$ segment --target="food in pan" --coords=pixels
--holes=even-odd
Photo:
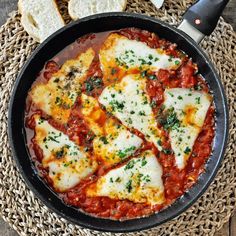
[[[200,174],[204,171],[205,164],[211,153],[215,122],[213,98],[206,82],[198,72],[197,65],[183,52],[178,50],[175,44],[159,38],[156,34],[134,28],[127,28],[122,30],[85,35],[69,46],[45,64],[43,69],[29,91],[26,103],[25,124],[27,143],[31,156],[40,176],[45,180],[65,203],[73,206],[88,214],[98,217],[119,220],[126,220],[150,215],[167,207],[174,202],[196,183]]]

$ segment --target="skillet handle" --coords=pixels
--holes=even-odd
[[[182,22],[178,28],[182,30],[195,40],[198,43],[203,39],[205,35],[210,35],[215,28],[220,17],[229,0],[199,0],[192,6],[187,10],[183,17],[183,21]]]

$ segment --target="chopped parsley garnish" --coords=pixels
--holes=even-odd
[[[152,100],[150,106],[151,104],[152,109],[153,108],[157,106],[157,102],[154,100]]]
[[[184,151],[185,154],[189,154],[191,151],[192,150],[188,147],[186,147]]]
[[[118,66],[122,66],[126,68],[127,69],[128,69],[128,65],[127,67],[125,60],[124,62],[123,58],[115,58],[116,63]],[[124,59],[128,60],[126,59],[128,59],[127,56],[127,54]]]
[[[141,164],[141,166],[145,166],[147,163],[146,159],[144,158],[143,157]]]
[[[120,149],[117,154],[120,158],[123,158],[127,156],[130,151],[133,151],[137,148],[135,146],[132,146],[122,151]]]
[[[162,145],[162,141],[159,139],[157,142],[157,143],[160,147]]]
[[[111,176],[110,181],[112,184],[113,182],[113,178]]]
[[[60,105],[61,103],[61,99],[58,97],[56,97],[55,104]]]
[[[121,180],[120,176],[119,178],[118,176],[115,181],[116,182],[120,182]]]
[[[38,123],[39,125],[43,123],[45,121],[41,118],[40,117]]]
[[[113,111],[117,109],[118,110],[123,110],[124,106],[124,102],[119,102],[116,100],[114,100],[108,103],[111,105]]]
[[[92,91],[96,88],[98,88],[102,87],[103,83],[102,79],[98,77],[92,77],[88,78],[85,82],[85,88],[87,92],[91,92]]]
[[[149,182],[151,181],[151,177],[148,175],[147,175],[143,177],[143,181],[148,182]]]
[[[60,148],[62,149],[55,152],[56,159],[57,158],[59,159],[62,158],[65,154],[64,148]]]
[[[170,92],[167,93],[172,97],[174,97],[174,94]]]
[[[170,62],[172,62],[174,57],[175,56],[170,55],[169,59],[167,60]]]
[[[183,97],[181,96],[176,97],[180,100],[183,100]]]
[[[132,190],[132,180],[129,180],[126,184],[125,186],[128,192],[130,193]]]
[[[142,71],[141,73],[141,77],[143,77],[143,78],[147,75],[147,71]]]
[[[65,164],[62,166],[67,167],[71,164],[69,163],[63,163]]]
[[[180,61],[176,60],[175,63],[175,65],[179,65],[180,63]]]
[[[132,119],[129,117],[127,120],[128,123],[131,124],[133,123]]]
[[[56,137],[48,136],[48,140],[55,141],[53,142],[59,143],[59,141],[54,138]]]
[[[148,78],[152,80],[156,80],[158,78],[154,75],[149,75]]]
[[[195,98],[197,104],[200,104],[200,97],[196,97],[198,98]]]
[[[202,90],[202,86],[200,85],[196,85],[195,84],[194,89],[199,91]]]
[[[169,130],[172,129],[172,130],[176,129],[180,127],[180,122],[177,117],[177,115],[173,108],[168,109],[165,113],[164,111],[164,114],[160,117],[159,121],[163,126],[165,130]]]
[[[145,112],[143,111],[139,111],[138,115],[139,114],[141,116],[145,116]]]
[[[147,57],[151,60],[153,59],[153,55],[151,54]]]
[[[126,157],[126,153],[121,151],[120,149],[117,154],[120,158],[122,158]]]
[[[56,80],[55,78],[53,82],[58,83],[59,82],[59,78],[56,78]]]
[[[111,71],[112,76],[113,75],[117,73],[117,69],[116,68],[112,68]]]
[[[103,137],[100,137],[100,139],[104,144],[108,144],[107,138],[105,136],[101,136]]]
[[[173,152],[169,149],[163,149],[163,151],[162,149],[163,153],[168,155],[172,153]]]
[[[134,167],[135,162],[136,161],[133,160],[129,161],[126,165],[124,170],[131,169]]]
[[[143,176],[142,172],[141,174],[140,172],[137,177],[137,184],[140,185],[141,179]]]

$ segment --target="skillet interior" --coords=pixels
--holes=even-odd
[[[228,113],[225,96],[217,74],[208,59],[202,51],[188,36],[176,29],[162,22],[149,17],[135,14],[123,13],[106,13],[87,17],[79,21],[70,24],[57,32],[39,46],[25,65],[17,79],[11,99],[9,110],[9,136],[13,153],[20,171],[29,187],[36,195],[40,199],[51,209],[65,218],[79,225],[93,229],[104,231],[120,232],[135,231],[152,227],[170,220],[184,211],[197,200],[207,188],[215,175],[222,159],[227,137],[228,123]],[[28,91],[40,70],[44,67],[44,63],[78,38],[87,33],[114,30],[128,27],[136,27],[157,33],[161,37],[178,44],[178,48],[187,53],[198,65],[199,71],[208,82],[211,90],[214,94],[214,100],[216,108],[216,133],[213,145],[213,152],[207,164],[205,173],[201,175],[197,183],[185,194],[171,206],[157,214],[145,218],[132,220],[121,222],[104,219],[95,218],[84,214],[72,207],[65,205],[38,176],[32,162],[25,142],[24,125],[24,117],[25,101]]]

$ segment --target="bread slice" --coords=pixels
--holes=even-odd
[[[160,8],[161,8],[164,2],[164,0],[151,0],[151,1],[155,7],[159,9]]]
[[[49,36],[57,30],[65,25],[65,23],[60,14],[56,4],[54,0],[19,0],[18,5],[19,11],[22,15],[21,20],[22,25],[29,35],[33,37],[36,41],[41,42],[42,42]]]
[[[126,8],[127,0],[70,0],[68,6],[68,10],[69,14],[73,20],[75,20],[86,16],[91,15],[98,13],[109,12],[122,11]]]

